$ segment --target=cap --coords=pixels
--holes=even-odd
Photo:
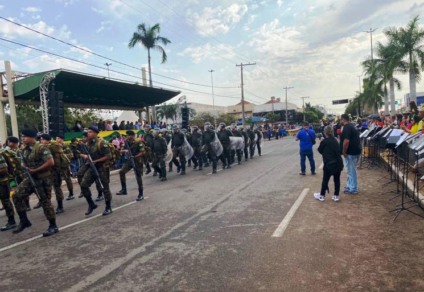
[[[98,128],[94,126],[90,126],[88,129],[97,133],[99,133],[99,132]]]
[[[126,131],[126,134],[130,136],[135,136],[135,132],[131,130],[127,130],[129,131]]]
[[[56,138],[60,138],[60,139],[64,140],[64,135],[57,135]]]
[[[23,129],[21,132],[22,136],[27,137],[36,138],[37,136],[37,132],[35,130],[29,129]]]
[[[9,136],[7,139],[7,141],[14,143],[18,143],[19,141],[19,139],[18,138],[13,136]]]
[[[50,135],[45,133],[44,133],[39,137],[42,139],[49,141],[52,139]]]

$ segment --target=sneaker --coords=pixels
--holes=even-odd
[[[325,196],[323,196],[318,192],[316,193],[314,193],[314,198],[322,202],[325,200]]]
[[[301,175],[305,176],[307,174],[304,172],[300,172],[299,175]]]
[[[311,172],[311,175],[316,175],[316,172]]]
[[[339,200],[339,196],[337,196],[333,195],[332,199],[334,202],[338,202]]]

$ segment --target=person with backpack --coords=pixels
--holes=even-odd
[[[62,145],[54,141],[52,143],[52,137],[48,134],[45,133],[40,136],[40,142],[48,147],[53,157],[54,161],[54,165],[51,170],[52,174],[53,182],[53,186],[56,197],[57,205],[56,214],[60,214],[64,212],[63,202],[64,196],[62,189],[61,189],[63,173],[67,167],[69,169],[70,162],[64,153]]]
[[[333,175],[334,185],[334,194],[332,200],[336,202],[339,201],[340,183],[340,176],[343,169],[343,162],[338,141],[334,136],[334,131],[332,126],[326,126],[324,129],[324,139],[320,143],[318,148],[318,152],[322,155],[323,159],[324,167],[323,169],[324,173],[321,187],[321,191],[313,194],[316,199],[320,201],[325,201],[325,193],[329,191],[328,184],[329,180]]]
[[[308,159],[310,164],[311,174],[314,175],[316,174],[315,169],[315,163],[313,153],[313,146],[315,143],[316,136],[314,130],[309,127],[309,124],[306,120],[303,124],[303,128],[297,133],[296,137],[296,141],[301,141],[299,142],[300,148],[300,162],[301,170],[300,175],[306,175],[306,156]]]
[[[88,128],[87,135],[87,141],[85,144],[85,151],[80,156],[88,163],[92,163],[93,167],[90,166],[85,172],[82,178],[81,185],[81,190],[88,203],[88,209],[85,215],[90,215],[97,207],[92,198],[90,187],[96,180],[100,180],[101,186],[102,188],[106,206],[102,215],[106,216],[112,213],[111,203],[112,197],[109,186],[110,178],[110,163],[112,159],[111,150],[107,142],[98,138],[99,131],[96,127],[92,126]]]
[[[143,189],[142,174],[143,171],[142,166],[142,158],[146,152],[145,146],[143,142],[135,139],[135,132],[131,130],[126,131],[127,137],[126,142],[120,153],[127,154],[128,158],[123,164],[119,172],[121,185],[122,189],[115,195],[128,195],[127,191],[126,178],[125,176],[132,168],[135,175],[138,187],[138,195],[136,200],[140,201],[144,199]]]
[[[52,178],[51,169],[54,164],[53,156],[47,146],[41,144],[36,142],[37,133],[33,130],[24,128],[21,132],[24,146],[19,152],[23,159],[26,175],[22,182],[17,187],[13,199],[16,211],[18,213],[20,220],[19,224],[13,232],[15,234],[22,232],[25,229],[32,226],[31,222],[27,219],[25,200],[30,194],[35,193],[39,198],[46,218],[49,222],[49,227],[43,234],[44,237],[50,236],[60,231],[56,224],[56,215],[51,202]]]
[[[65,180],[69,194],[66,200],[70,200],[74,199],[73,187],[73,183],[71,178],[72,176],[70,168],[70,164],[73,158],[74,158],[74,154],[72,150],[69,146],[64,143],[64,136],[60,135],[56,136],[56,143],[62,146],[63,150],[63,154],[65,155],[69,162],[69,166],[66,166],[67,163],[62,162],[63,166],[61,168],[61,177]]]
[[[12,202],[10,200],[9,174],[9,166],[7,162],[4,154],[6,150],[1,149],[0,158],[0,199],[5,211],[8,220],[6,224],[0,228],[1,231],[5,231],[16,228],[16,223],[14,215],[14,210]]]

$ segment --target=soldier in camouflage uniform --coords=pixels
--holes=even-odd
[[[12,229],[16,227],[16,224],[14,216],[14,209],[10,199],[9,179],[8,166],[6,161],[4,157],[0,153],[0,198],[3,206],[5,210],[8,221],[6,225],[0,228],[1,231],[4,231]]]
[[[90,155],[97,170],[99,175],[99,178],[103,187],[103,191],[106,206],[103,215],[108,215],[112,213],[111,204],[112,196],[109,187],[110,175],[109,162],[112,157],[110,149],[107,143],[97,137],[99,131],[96,127],[92,126],[88,128],[86,146],[88,149],[88,154],[80,154],[83,159],[88,160]],[[81,182],[81,190],[88,203],[88,209],[85,215],[90,215],[97,206],[92,199],[92,195],[89,187],[95,182],[96,178],[95,173],[90,167],[85,172]]]
[[[56,219],[54,209],[51,203],[52,180],[51,169],[54,165],[54,161],[51,153],[47,147],[36,142],[36,132],[29,129],[24,129],[22,132],[22,139],[24,146],[22,150],[20,150],[24,159],[24,163],[28,173],[33,177],[35,184],[35,190],[28,176],[17,186],[13,199],[15,207],[20,219],[20,223],[12,233],[20,233],[26,228],[32,226],[31,222],[27,218],[25,202],[25,198],[34,192],[38,195],[45,215],[49,222],[49,227],[42,235],[46,237],[57,233],[59,230],[56,224]]]
[[[70,200],[74,199],[73,186],[72,177],[71,179],[72,174],[71,173],[70,166],[66,167],[61,168],[61,176],[66,183],[68,191],[69,191],[68,198],[67,196],[66,200]],[[64,137],[59,135],[56,138],[56,142],[62,146],[64,155],[69,159],[69,163],[74,158],[74,154],[72,150],[69,146],[64,143]]]
[[[165,160],[167,153],[168,150],[166,140],[159,134],[159,130],[155,129],[153,133],[154,138],[153,143],[152,152],[154,157],[153,162],[153,166],[155,170],[159,173],[160,173],[160,177],[161,181],[165,181],[167,180],[166,175],[166,167]]]
[[[67,167],[69,168],[69,160],[67,160],[65,164],[64,160],[63,147],[59,144],[55,142],[51,142],[52,137],[48,134],[42,134],[40,137],[40,142],[48,147],[53,157],[54,161],[54,165],[51,170],[53,181],[53,186],[57,202],[56,214],[60,214],[64,212],[63,204],[64,196],[63,192],[61,188],[62,182],[62,173],[64,168]]]
[[[145,131],[144,137],[144,141],[147,147],[152,148],[153,139],[154,139],[150,125],[145,125],[144,131]],[[147,155],[143,157],[143,161],[146,166],[146,174],[148,174],[151,172],[150,161],[154,159],[153,158],[152,155]]]
[[[173,152],[173,156],[172,160],[177,167],[177,168],[181,169],[180,175],[185,175],[186,165],[186,160],[185,155],[181,152],[181,147],[184,143],[185,139],[185,135],[181,132],[179,127],[178,126],[174,126],[173,131],[171,146]],[[179,158],[179,161],[176,159]]]
[[[142,159],[146,152],[145,146],[143,142],[139,140],[137,142],[135,139],[135,132],[131,130],[126,131],[127,138],[124,149],[120,152],[128,154],[128,158],[123,165],[119,172],[122,189],[115,195],[127,195],[126,176],[125,178],[126,173],[132,169],[135,174],[138,187],[138,196],[136,200],[140,201],[144,199],[143,191],[142,172],[143,172],[142,165]],[[135,170],[133,167],[131,160],[131,156],[133,156],[133,161],[135,165]]]

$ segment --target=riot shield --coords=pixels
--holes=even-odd
[[[212,149],[218,158],[222,153],[223,151],[223,147],[217,136],[216,132],[215,134],[215,137],[213,141],[210,144]]]
[[[173,156],[173,154],[171,146],[172,140],[170,140],[167,147],[167,153],[165,158],[165,162],[168,163],[172,160]]]
[[[185,136],[184,137],[184,142],[182,146],[181,147],[181,151],[184,156],[185,156],[186,160],[187,160],[191,159],[194,153],[194,151],[190,144],[188,142]]]
[[[256,135],[260,135],[260,147],[263,148],[264,144],[263,133],[262,131],[258,131],[255,136],[256,138]]]
[[[233,150],[243,150],[244,148],[244,138],[242,137],[231,136],[230,139],[230,149]]]

